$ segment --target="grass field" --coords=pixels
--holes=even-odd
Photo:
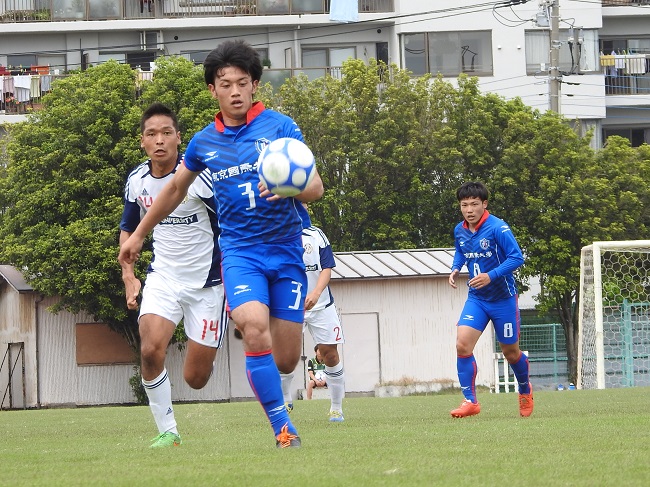
[[[181,447],[159,450],[149,450],[150,439],[157,434],[147,406],[107,407],[0,412],[0,486],[78,485],[145,486],[155,485],[200,486],[408,486],[650,486],[650,388],[632,388],[597,391],[543,391],[535,394],[536,408],[532,418],[519,418],[516,394],[481,394],[482,413],[474,418],[452,419],[448,411],[460,404],[460,395],[437,395],[396,398],[350,398],[345,400],[346,423],[330,424],[327,420],[328,400],[297,401],[292,416],[303,441],[302,449],[277,450],[270,428],[257,402],[182,404],[176,406],[176,416],[184,443]]]

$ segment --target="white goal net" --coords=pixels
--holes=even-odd
[[[596,242],[582,249],[581,258],[578,363],[578,387],[584,389],[641,386],[650,386],[650,240],[635,241]]]

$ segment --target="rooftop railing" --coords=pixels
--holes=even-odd
[[[326,14],[330,13],[330,0],[124,0],[120,1],[102,0],[5,0],[0,3],[0,22],[28,22],[137,19],[204,17]],[[359,13],[386,13],[394,11],[394,0],[358,0]]]
[[[650,0],[602,0],[602,7],[626,6],[637,6],[650,5]]]

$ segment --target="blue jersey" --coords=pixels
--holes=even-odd
[[[491,280],[489,285],[481,289],[469,288],[469,295],[484,301],[498,301],[517,295],[517,290],[513,273],[518,268],[525,262],[520,248],[508,224],[495,216],[485,211],[474,232],[470,231],[465,220],[456,226],[454,231],[455,245],[456,250],[452,267],[452,272],[456,269],[460,270],[466,264],[471,279],[481,273],[487,273]]]
[[[261,102],[256,102],[247,114],[247,123],[237,127],[226,127],[220,114],[215,117],[215,121],[196,134],[190,142],[185,154],[185,166],[192,171],[199,172],[207,168],[211,170],[221,232],[219,242],[223,251],[233,246],[245,246],[263,243],[281,243],[299,239],[303,225],[297,207],[302,204],[293,198],[285,198],[270,202],[259,196],[257,164],[258,156],[268,143],[282,137],[290,137],[303,141],[302,133],[296,123],[289,117],[271,110],[267,110]]]

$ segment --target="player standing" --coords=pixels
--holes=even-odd
[[[519,344],[520,320],[517,290],[513,274],[524,262],[521,250],[508,224],[487,212],[488,190],[481,182],[467,182],[460,186],[456,193],[464,219],[454,229],[455,253],[449,283],[453,288],[457,288],[455,280],[464,264],[468,267],[470,277],[468,297],[457,325],[457,368],[460,385],[465,399],[460,407],[451,411],[452,416],[458,418],[474,415],[480,413],[480,405],[477,400],[475,386],[477,367],[473,349],[491,319],[502,351],[518,382],[520,415],[526,417],[532,414],[534,407],[532,389],[529,380],[529,364],[527,356],[520,351]]]
[[[130,238],[122,247],[120,258],[128,261],[136,258],[148,229],[167,215],[184,197],[190,185],[202,170],[209,168],[213,176],[213,187],[218,206],[223,277],[232,318],[243,335],[247,376],[252,389],[267,415],[273,429],[278,447],[300,447],[300,438],[285,409],[278,370],[289,372],[293,371],[301,355],[303,314],[307,281],[302,257],[303,249],[301,240],[302,224],[297,208],[301,201],[314,201],[323,195],[322,182],[318,173],[305,190],[294,198],[282,198],[269,192],[259,181],[256,165],[259,154],[267,143],[280,137],[292,137],[303,141],[301,131],[292,119],[275,111],[267,110],[262,103],[252,101],[263,71],[258,53],[245,41],[226,41],[209,53],[204,62],[204,78],[213,97],[218,100],[220,109],[213,122],[193,137],[187,149],[184,163],[163,191],[165,198],[159,198]]]
[[[217,222],[210,173],[206,170],[192,184],[185,199],[170,215],[153,229],[153,257],[149,267],[140,308],[139,329],[141,340],[141,369],[142,381],[159,433],[150,447],[155,448],[181,444],[171,400],[171,386],[164,363],[168,345],[176,327],[182,318],[188,339],[187,354],[184,366],[184,378],[192,388],[199,389],[205,386],[211,374],[217,349],[222,345],[227,323],[224,307],[225,302],[220,273],[220,252],[217,240],[219,229]],[[181,164],[182,157],[177,150],[181,142],[176,115],[167,107],[155,102],[141,115],[141,146],[150,158],[135,168],[128,177],[125,188],[125,202],[120,228],[120,245],[126,241]],[[141,285],[134,273],[134,263],[120,260],[128,309],[138,309],[137,299]]]
[[[336,265],[330,242],[322,230],[312,225],[306,209],[302,207],[301,212],[304,228],[302,234],[302,239],[304,250],[303,258],[308,280],[308,289],[305,301],[305,311],[304,324],[311,334],[325,365],[325,379],[330,392],[331,402],[329,417],[330,422],[343,422],[342,402],[345,396],[344,373],[343,365],[340,359],[337,346],[345,342],[343,332],[332,294],[329,286],[332,270]],[[285,404],[290,412],[293,408],[291,393],[291,384],[293,378],[292,374],[282,374],[282,385]]]

